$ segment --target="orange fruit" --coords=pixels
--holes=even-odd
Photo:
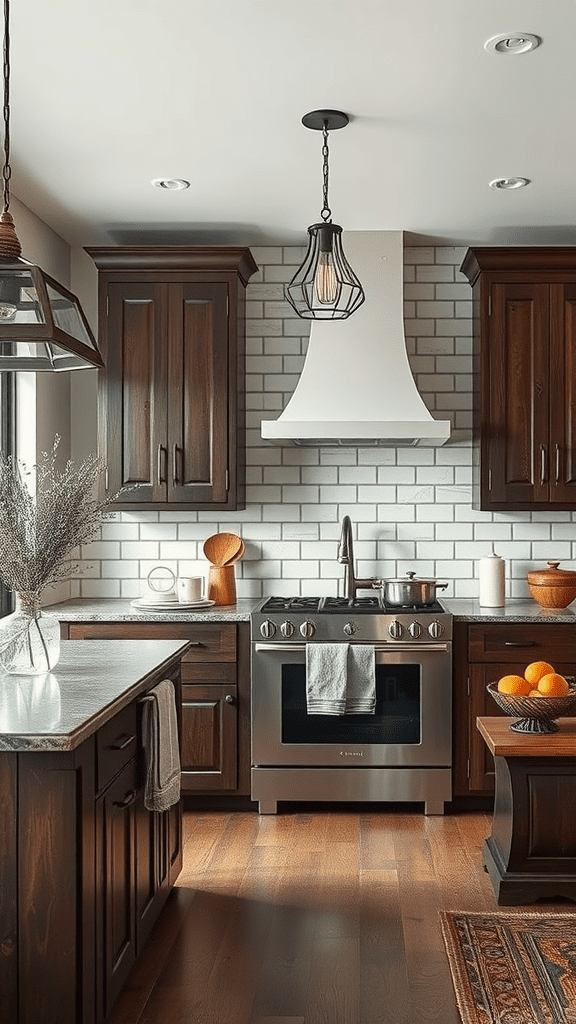
[[[544,661],[536,661],[527,666],[524,674],[526,680],[530,683],[532,687],[536,687],[542,677],[555,671],[553,667],[548,663]]]
[[[544,695],[537,689],[531,689],[528,695],[530,697],[539,697]]]
[[[542,677],[538,683],[538,689],[542,695],[549,696],[566,696],[569,692],[569,685],[564,677],[556,673],[549,673]]]
[[[517,675],[508,675],[501,678],[498,683],[498,691],[506,694],[523,695],[527,695],[531,687],[525,678]]]

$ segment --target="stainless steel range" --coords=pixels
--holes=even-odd
[[[452,617],[439,602],[421,607],[384,607],[381,596],[357,597],[352,586],[352,596],[335,598],[265,598],[251,618],[252,660],[252,799],[258,801],[260,813],[276,813],[278,801],[390,801],[423,802],[425,814],[441,814],[451,797],[451,679]],[[375,657],[376,704],[374,714],[308,714],[306,699],[306,645],[333,644],[372,645]]]

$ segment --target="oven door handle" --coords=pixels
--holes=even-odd
[[[384,644],[365,644],[362,646],[373,646],[375,653],[390,653],[403,651],[409,653],[417,653],[418,651],[433,652],[448,652],[452,649],[449,643],[419,644],[386,643]],[[255,651],[259,653],[268,651],[275,653],[283,652],[290,653],[303,653],[306,649],[307,644],[267,644],[255,643]]]

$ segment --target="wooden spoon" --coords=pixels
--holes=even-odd
[[[243,540],[241,540],[241,544],[236,553],[227,559],[223,564],[225,566],[231,565],[241,559],[245,551],[245,544]]]
[[[212,564],[219,566],[230,564],[230,560],[235,560],[236,556],[240,557],[243,546],[243,542],[240,537],[232,533],[222,533],[213,535],[206,540],[203,546],[203,550],[206,557]]]

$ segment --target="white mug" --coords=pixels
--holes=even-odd
[[[202,601],[203,577],[178,577],[176,581],[176,589],[179,603],[192,603]]]

